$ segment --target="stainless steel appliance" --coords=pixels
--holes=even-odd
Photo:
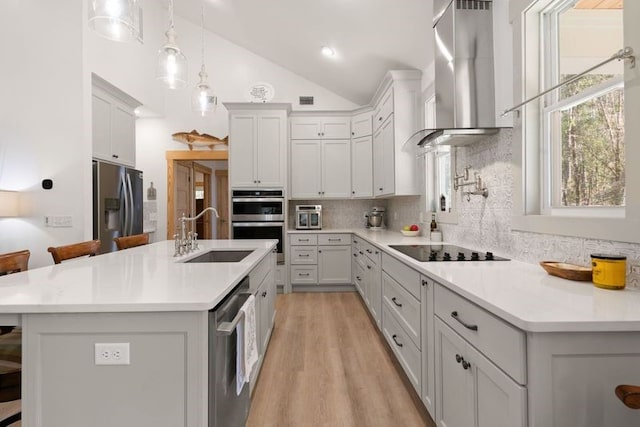
[[[246,383],[239,395],[236,391],[237,377],[237,337],[236,328],[243,315],[240,309],[251,293],[249,289],[249,277],[245,277],[223,301],[210,311],[208,316],[209,326],[209,379],[209,427],[244,426],[248,415],[250,404],[250,385]]]
[[[427,147],[441,144],[446,145],[466,145],[490,135],[497,133],[495,88],[497,83],[494,71],[493,0],[434,0],[433,26],[435,43],[434,50],[435,124],[432,129],[425,129],[414,134],[409,140],[418,141],[418,145]]]
[[[296,205],[296,229],[322,229],[322,205]]]
[[[93,238],[101,241],[100,253],[113,252],[117,249],[113,239],[117,237],[135,235],[143,232],[143,173],[135,169],[94,160],[92,165],[93,169]]]
[[[366,214],[367,222],[366,227],[370,229],[384,229],[386,226],[386,216],[385,218],[386,211],[384,207],[372,207],[370,212]]]
[[[231,218],[233,239],[277,239],[277,263],[284,263],[284,214],[285,204],[284,191],[280,189],[232,189],[232,213]]]
[[[422,262],[426,262],[443,261],[447,262],[464,261],[509,261],[509,259],[496,256],[491,252],[484,252],[474,251],[465,248],[452,245],[443,245],[433,244],[431,245],[390,245],[391,248]]]

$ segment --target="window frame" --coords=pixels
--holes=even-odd
[[[544,145],[540,143],[542,132],[540,124],[543,106],[542,101],[538,100],[525,105],[519,114],[514,116],[513,170],[514,176],[512,230],[614,241],[640,243],[640,185],[636,184],[640,182],[640,144],[631,143],[640,139],[640,121],[633,118],[640,110],[640,70],[638,66],[631,68],[628,62],[624,65],[625,126],[625,138],[630,143],[625,144],[626,174],[626,203],[622,216],[588,217],[581,214],[579,208],[563,209],[563,215],[544,215],[541,175]],[[543,77],[539,72],[544,69],[544,60],[539,53],[543,39],[541,35],[540,12],[555,0],[511,0],[509,17],[513,27],[514,43],[514,105],[542,92]],[[640,46],[640,30],[631,17],[640,15],[640,2],[626,1],[624,7],[623,17],[624,27],[624,45],[633,47]]]

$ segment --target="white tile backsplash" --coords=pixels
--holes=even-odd
[[[471,196],[468,202],[459,190],[455,195],[458,211],[458,224],[439,224],[445,241],[485,251],[492,251],[498,255],[530,263],[536,263],[546,260],[562,261],[582,265],[589,265],[591,253],[619,253],[627,256],[627,269],[629,273],[631,265],[640,265],[640,245],[636,244],[516,231],[511,229],[511,220],[513,205],[512,141],[513,133],[510,129],[503,129],[496,135],[469,146],[458,148],[457,155],[458,173],[462,173],[462,166],[472,165],[471,171],[478,171],[489,192],[489,197]],[[425,197],[400,197],[389,199],[388,206],[389,228],[398,229],[405,224],[417,221],[420,211],[426,208]],[[640,286],[640,277],[628,275],[627,284],[633,286]],[[425,213],[425,223],[422,228],[427,228],[431,216]],[[393,220],[395,214],[399,217]]]

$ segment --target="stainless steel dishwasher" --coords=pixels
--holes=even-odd
[[[250,405],[249,383],[245,385],[239,395],[236,392],[237,375],[236,366],[237,340],[236,327],[244,315],[240,309],[251,293],[249,289],[249,277],[245,277],[224,300],[209,312],[209,427],[241,427],[245,425]]]

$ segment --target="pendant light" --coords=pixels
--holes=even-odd
[[[205,45],[204,41],[205,37],[204,16],[204,0],[201,2],[201,23],[202,29],[201,52],[201,69],[199,73],[200,80],[193,90],[192,97],[192,109],[204,116],[208,113],[214,113],[217,106],[217,98],[207,81],[208,76],[206,72],[204,60]]]
[[[176,43],[176,33],[174,29],[173,8],[173,0],[170,0],[169,7],[169,28],[166,32],[167,41],[163,47],[158,51],[158,60],[156,72],[156,78],[164,83],[169,89],[176,89],[185,87],[187,82],[187,62],[186,58]]]
[[[88,11],[89,15],[88,22],[89,26],[101,36],[114,41],[126,42],[135,41],[142,42],[142,16],[141,1],[137,0],[89,0],[89,4]]]

